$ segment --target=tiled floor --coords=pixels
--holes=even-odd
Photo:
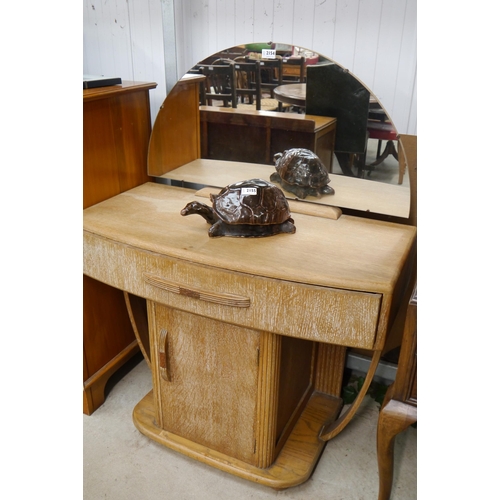
[[[328,443],[313,475],[306,483],[290,489],[279,491],[241,479],[179,454],[152,441],[137,430],[132,421],[132,409],[152,387],[151,374],[147,364],[142,360],[120,379],[111,390],[104,404],[90,416],[83,415],[84,443],[84,500],[104,499],[109,500],[232,500],[285,498],[307,500],[376,500],[378,493],[378,474],[376,454],[376,430],[379,408],[372,398],[366,397],[356,416],[343,432]],[[396,437],[395,450],[395,468],[392,500],[413,500],[417,498],[417,429],[411,427]]]

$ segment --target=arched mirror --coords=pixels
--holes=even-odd
[[[196,188],[209,187],[219,189],[231,183],[252,178],[270,179],[275,170],[276,155],[292,148],[305,148],[316,154],[326,168],[334,195],[309,195],[299,200],[295,194],[283,190],[290,200],[328,207],[338,207],[345,211],[368,212],[396,218],[408,218],[410,205],[410,190],[404,157],[401,153],[397,130],[380,102],[362,82],[339,64],[310,50],[290,45],[262,43],[233,47],[209,56],[193,67],[174,87],[159,110],[152,132],[148,157],[148,173],[160,182]]]

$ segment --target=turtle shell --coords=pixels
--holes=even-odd
[[[273,184],[261,179],[252,179],[225,186],[218,195],[210,195],[214,210],[218,216],[224,223],[232,225],[240,224],[253,225],[270,225],[281,224],[290,219],[290,212],[288,203],[282,191]]]
[[[277,154],[274,156],[276,172],[272,174],[271,180],[279,183],[286,189],[293,192],[302,198],[311,195],[321,196],[323,194],[333,194],[334,190],[327,185],[330,181],[327,169],[316,154],[307,149],[301,148],[294,148]]]

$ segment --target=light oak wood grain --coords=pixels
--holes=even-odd
[[[194,215],[183,217],[179,213],[187,203],[196,199],[194,191],[151,183],[147,183],[84,211],[84,232],[123,245],[223,270],[240,272],[294,282],[336,287],[357,291],[380,293],[392,291],[406,258],[411,250],[416,232],[415,228],[379,221],[347,216],[334,220],[300,214],[295,214],[296,235],[283,234],[267,238],[209,238],[207,234],[208,225],[202,218]]]
[[[248,463],[258,465],[255,446],[257,421],[256,400],[258,381],[258,349],[261,341],[258,332],[229,325],[214,320],[164,307],[158,304],[154,306],[155,328],[151,330],[154,349],[159,353],[164,351],[169,375],[168,380],[162,376],[160,362],[152,364],[154,384],[160,386],[158,413],[160,417],[158,425],[163,429]],[[168,346],[161,345],[162,332],[168,332]]]
[[[87,234],[83,237],[88,251],[85,266],[86,272],[105,282],[129,292],[181,310],[189,311],[229,323],[270,331],[274,333],[313,340],[371,349],[374,344],[380,322],[381,295],[286,282],[276,279],[268,279],[248,274],[216,270],[175,259],[168,259],[121,245]],[[235,295],[244,290],[251,302],[250,307],[243,308],[223,305],[169,292],[148,284],[143,278],[142,270],[147,269],[151,272],[162,273],[189,288],[205,289],[215,293],[227,292]],[[107,265],[101,258],[106,255],[111,261]],[[303,304],[311,304],[306,313],[303,309]],[[129,269],[125,274],[122,269]]]
[[[338,345],[319,343],[318,348],[315,387],[317,391],[337,397],[341,397],[341,393],[344,371],[346,352],[346,348]]]

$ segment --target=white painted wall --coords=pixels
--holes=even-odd
[[[270,41],[304,46],[336,61],[347,68],[365,83],[379,99],[392,118],[399,132],[417,134],[416,92],[417,66],[417,0],[172,0],[174,5],[177,54],[177,74],[181,75],[197,62],[208,55],[231,46],[245,43]],[[153,120],[166,95],[162,15],[162,0],[83,0],[84,14],[84,74],[120,75],[124,80],[155,81],[159,87],[151,93]]]

